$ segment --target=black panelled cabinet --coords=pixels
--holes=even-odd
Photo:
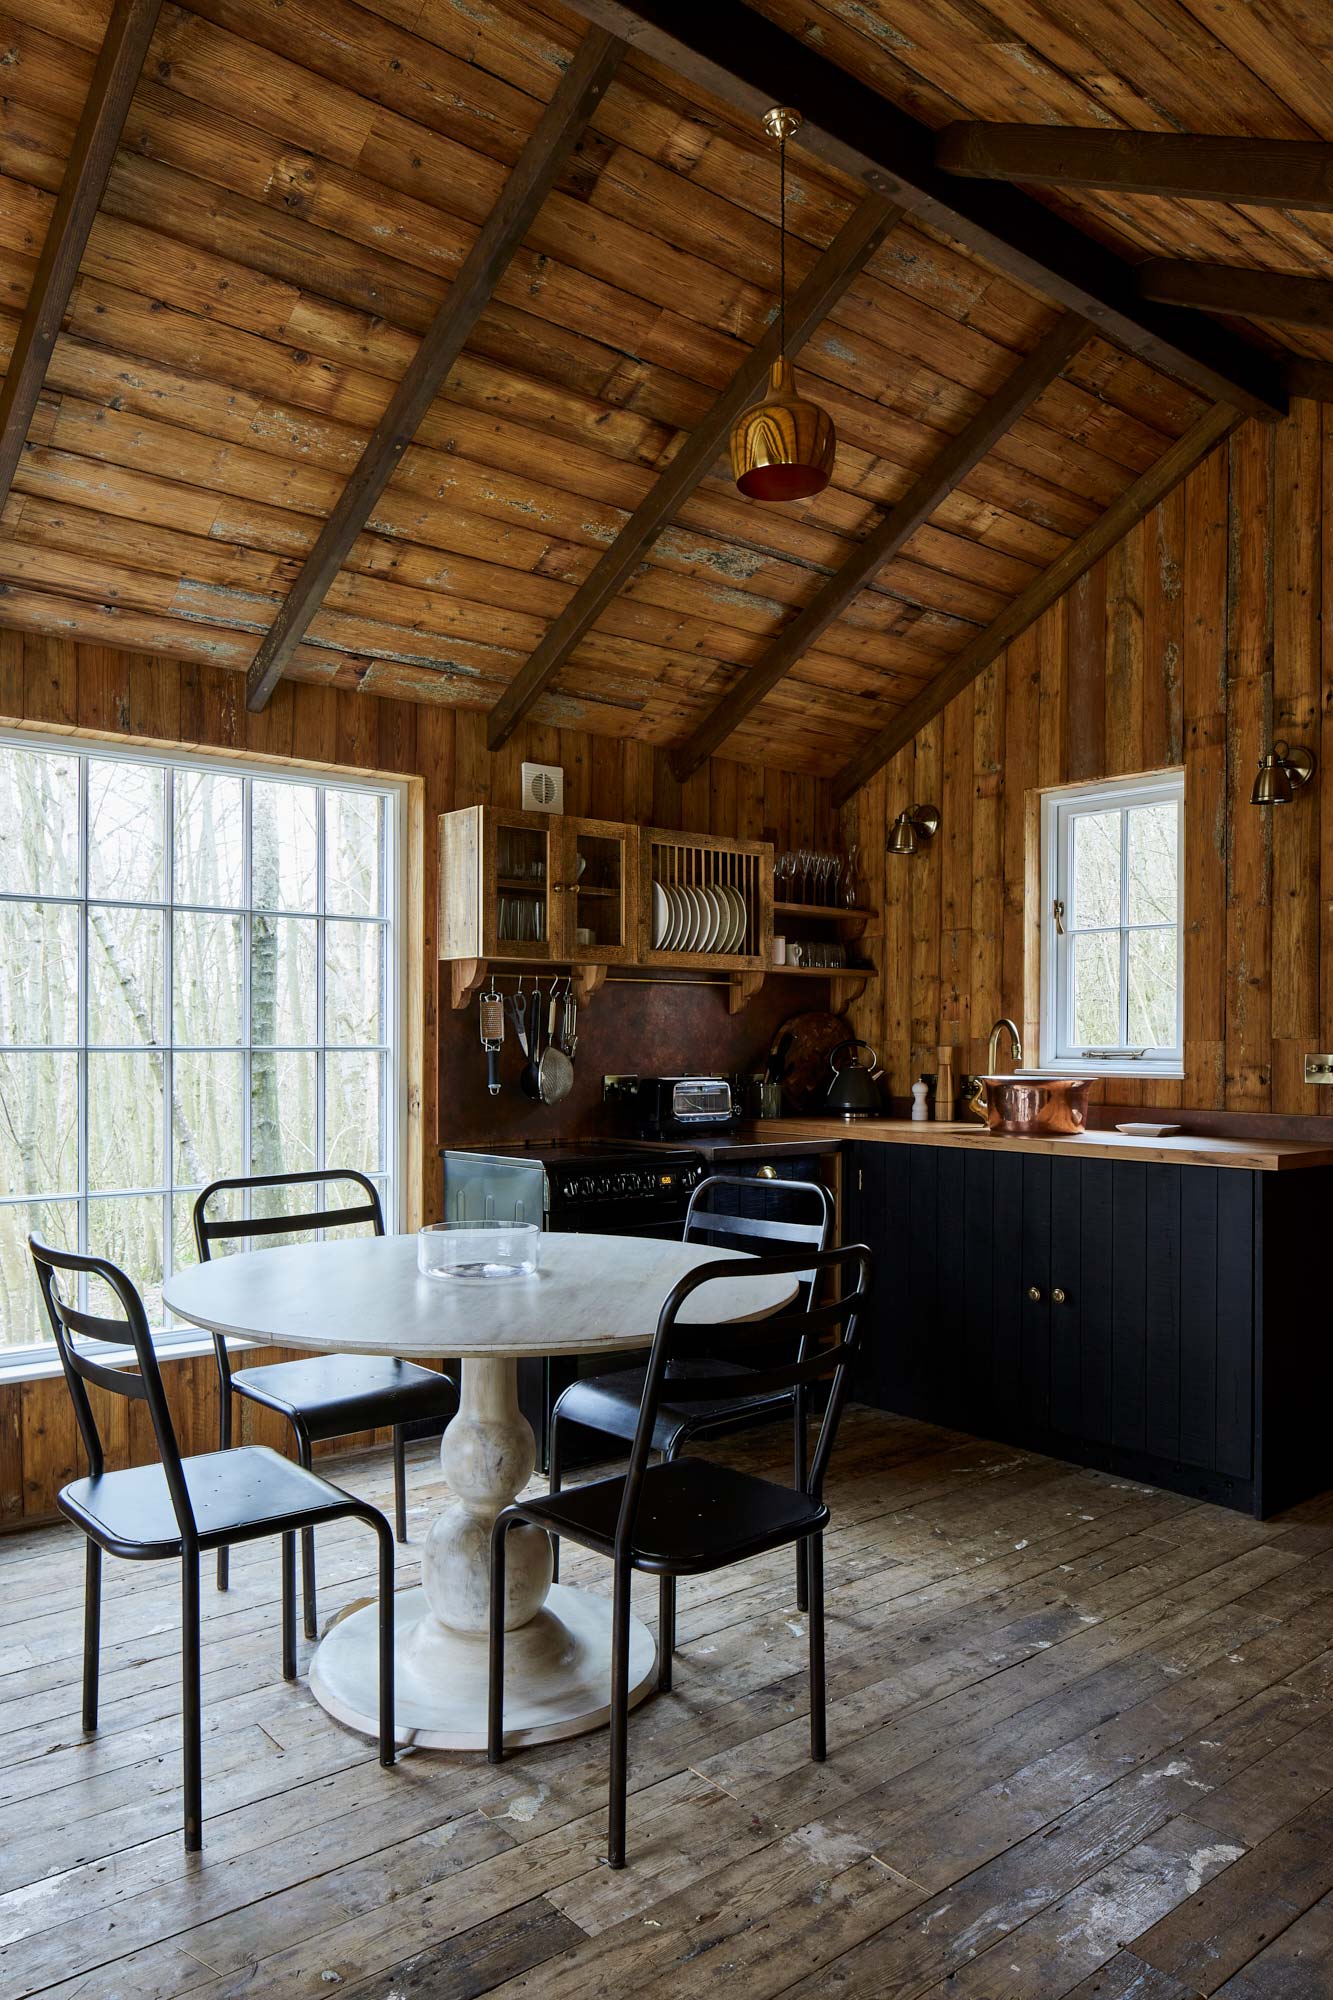
[[[996,1140],[992,1148],[853,1142],[844,1157],[843,1239],[867,1241],[876,1256],[876,1303],[862,1396],[878,1406],[1066,1457],[1265,1515],[1333,1484],[1333,1337],[1312,1265],[1333,1208],[1333,1169],[1275,1171],[1070,1158],[1009,1149]]]

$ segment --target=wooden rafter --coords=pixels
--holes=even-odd
[[[1299,274],[1156,257],[1137,267],[1136,276],[1143,297],[1188,307],[1291,324],[1327,327],[1333,320],[1333,280]]]
[[[936,137],[936,165],[957,176],[1031,184],[1098,188],[1129,194],[1318,210],[1333,210],[1333,146],[1325,142],[1040,125],[959,121],[945,127]]]
[[[779,353],[780,329],[775,321],[677,452],[492,709],[488,726],[488,745],[493,751],[501,746],[568,659],[579,642],[634,571],[650,547],[712,466],[736,418],[762,388]],[[803,346],[877,248],[899,212],[880,196],[870,196],[857,207],[786,306],[786,350],[791,355]]]
[[[833,779],[833,799],[840,805],[901,749],[1135,525],[1242,421],[1238,412],[1223,404],[1210,409],[1114,502],[1085,533],[1065,551],[981,633],[945,666],[916,698],[899,711]]]
[[[436,395],[551,189],[565,169],[569,154],[626,52],[623,43],[595,28],[589,31],[522,153],[358,461],[256,656],[247,676],[247,706],[254,711],[264,707]]]
[[[913,486],[870,531],[839,570],[829,577],[813,599],[780,631],[765,656],[744,672],[671,757],[672,774],[682,782],[698,769],[906,543],[1055,378],[1093,330],[1087,322],[1069,314],[1060,319],[963,430],[949,442]]]
[[[118,0],[108,23],[34,275],[32,286],[0,394],[0,508],[7,500],[95,215],[100,204],[161,5],[161,0]]]
[[[947,175],[935,162],[935,136],[925,125],[893,107],[880,93],[736,0],[711,0],[707,7],[682,7],[677,0],[571,0],[573,9],[757,120],[773,103],[793,103],[804,115],[798,143],[832,166],[865,183],[1053,302],[1092,321],[1102,335],[1152,365],[1180,378],[1210,398],[1269,419],[1286,414],[1286,392],[1273,360],[1212,321],[1139,299],[1130,265],[1027,194]]]

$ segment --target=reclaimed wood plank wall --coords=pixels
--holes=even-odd
[[[1333,408],[1303,400],[1282,426],[1246,425],[1215,452],[844,808],[845,837],[859,839],[881,923],[870,947],[883,974],[853,1009],[859,1030],[879,1048],[895,1096],[935,1066],[940,1042],[956,1046],[958,1070],[984,1069],[990,1023],[1004,1013],[1022,1024],[1026,1052],[1036,1052],[1028,819],[1033,788],[1184,764],[1186,778],[1185,1080],[1105,1086],[1115,1102],[1283,1115],[1333,1112],[1324,1094],[1302,1082],[1302,1054],[1333,1042],[1333,631],[1322,624],[1324,596],[1333,608],[1333,531],[1323,533],[1324,512],[1333,510]],[[1275,735],[1311,746],[1321,759],[1311,796],[1267,814],[1248,804],[1257,759]],[[928,799],[943,806],[943,826],[935,844],[910,862],[885,857],[884,829],[900,809]]]
[[[0,725],[15,723],[292,759],[418,778],[424,785],[425,1045],[422,1067],[421,1174],[426,1216],[438,1200],[436,1145],[435,818],[442,811],[484,800],[517,805],[521,762],[528,759],[564,765],[568,812],[743,837],[771,837],[783,845],[832,839],[833,820],[827,785],[812,777],[716,757],[682,786],[670,775],[665,752],[634,740],[526,725],[494,756],[485,749],[485,712],[421,705],[285,680],[260,715],[246,711],[243,676],[228,670],[0,629]],[[0,1388],[0,1527],[51,1515],[57,1488],[82,1468],[73,1417],[63,1379],[41,1377]],[[217,1435],[216,1370],[211,1354],[170,1363],[165,1372],[184,1451],[214,1449]],[[149,1436],[123,1416],[110,1426],[114,1462],[139,1462],[152,1455]],[[239,1404],[245,1440],[286,1448],[284,1428],[248,1402]],[[255,1361],[286,1358],[281,1350],[254,1350]]]

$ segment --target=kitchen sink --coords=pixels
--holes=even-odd
[[[1051,1137],[1076,1135],[1087,1129],[1087,1102],[1093,1079],[1050,1075],[1037,1071],[1021,1071],[1000,1075],[988,1075],[981,1078],[986,1091],[987,1129],[998,1135]]]

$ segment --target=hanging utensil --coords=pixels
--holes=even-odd
[[[487,1070],[487,1086],[491,1095],[498,1095],[501,1088],[499,1058],[505,1035],[505,1010],[503,1001],[495,988],[493,978],[490,984],[480,996],[479,1013],[480,1038],[486,1056]]]
[[[564,1002],[564,1015],[562,1029],[562,1048],[572,1064],[577,1050],[577,1026],[578,1004],[571,987],[567,987]]]
[[[538,1090],[542,1103],[556,1104],[568,1095],[573,1083],[573,1069],[568,1054],[555,1044],[556,1000],[557,982],[553,980],[550,998],[548,1047],[542,1052],[538,1066]]]
[[[535,1101],[540,1101],[539,1065],[542,1010],[542,999],[539,982],[535,982],[528,1009],[527,1062],[520,1078],[520,1086],[526,1096]]]

